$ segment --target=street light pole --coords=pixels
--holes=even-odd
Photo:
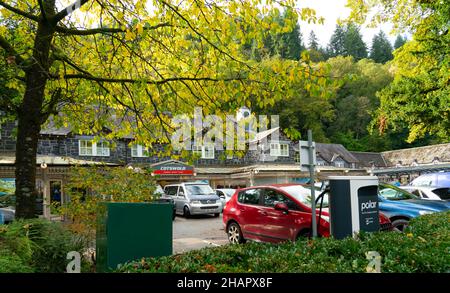
[[[312,220],[312,236],[313,238],[317,237],[317,231],[316,214],[315,193],[315,189],[314,180],[315,182],[314,173],[314,154],[315,150],[313,146],[312,135],[312,130],[308,128],[308,144],[309,150],[308,154],[309,156],[309,168],[310,176],[311,198]]]

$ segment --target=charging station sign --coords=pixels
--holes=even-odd
[[[374,185],[362,187],[358,189],[358,199],[359,211],[360,229],[369,232],[373,232],[378,231],[380,227],[379,222],[379,215],[378,200],[377,193],[378,187]]]

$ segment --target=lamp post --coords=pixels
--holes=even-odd
[[[49,219],[50,219],[50,199],[49,188],[47,188],[48,184],[47,173],[47,165],[44,160],[40,165],[41,171],[42,171],[43,191],[43,210],[44,218]]]

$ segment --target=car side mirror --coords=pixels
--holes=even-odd
[[[185,196],[183,191],[180,191],[178,194],[178,196],[184,197]]]
[[[274,209],[277,210],[283,211],[283,213],[287,214],[288,212],[288,206],[284,203],[277,203],[276,205],[275,203]]]

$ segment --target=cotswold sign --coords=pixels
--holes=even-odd
[[[163,162],[156,164],[153,165],[153,172],[151,172],[155,175],[194,175],[194,169],[193,167],[183,163],[184,162],[174,161],[172,160],[170,161]]]

